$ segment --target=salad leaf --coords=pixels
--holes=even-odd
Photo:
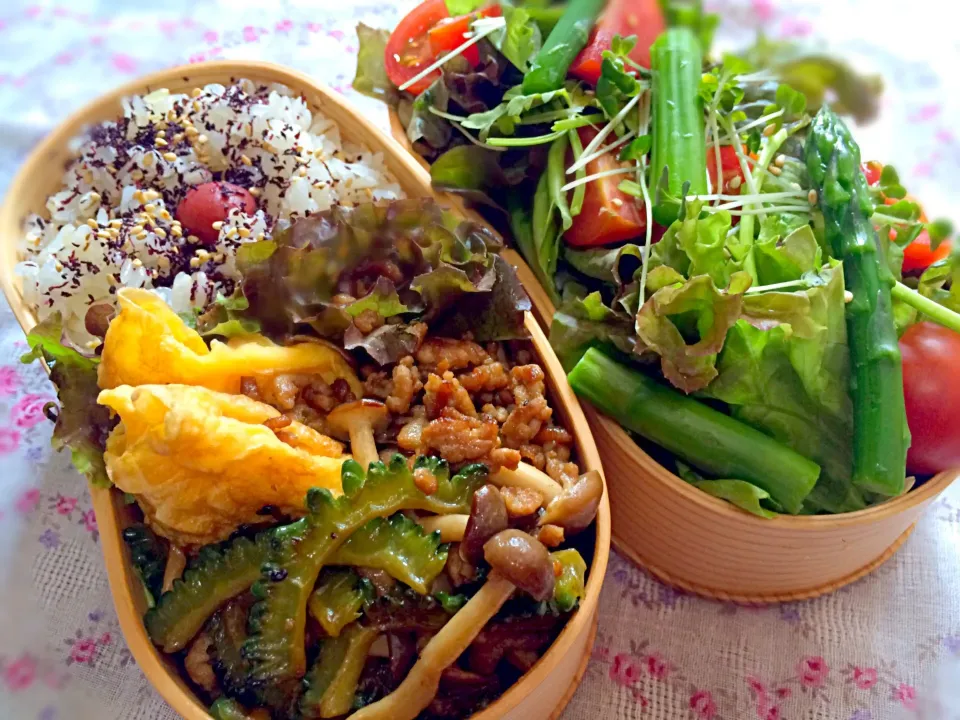
[[[774,502],[768,492],[749,482],[735,479],[706,479],[687,465],[677,461],[677,474],[688,483],[713,496],[726,501],[756,516],[768,519],[778,517],[777,513],[765,507],[763,503],[770,504]]]
[[[733,275],[741,269],[744,253],[733,244],[736,238],[731,238],[729,248],[727,237],[731,227],[731,217],[728,211],[714,212],[701,217],[702,201],[687,202],[685,213],[681,219],[673,223],[660,241],[654,245],[651,254],[651,267],[667,265],[687,277],[707,274],[718,287],[726,287]]]
[[[522,311],[527,308],[525,295],[517,295],[514,288],[495,288],[495,279],[502,275],[507,286],[513,269],[497,262],[500,241],[481,225],[460,220],[429,199],[412,199],[381,203],[368,203],[351,208],[339,207],[301,220],[274,236],[275,250],[253,262],[239,263],[243,275],[242,290],[249,303],[248,316],[258,319],[268,333],[284,336],[296,334],[303,325],[310,325],[319,335],[336,340],[343,339],[348,348],[363,347],[380,363],[399,359],[423,332],[420,328],[404,323],[437,322],[459,309],[470,307],[475,314],[458,325],[465,331],[474,328],[477,338],[488,333],[490,320],[483,313],[497,302],[496,332],[497,337],[523,337]],[[371,308],[388,321],[366,336],[352,324],[352,318]],[[332,301],[338,295],[359,298],[345,307]],[[509,290],[513,311],[509,313],[502,295]],[[467,296],[484,296],[467,302]]]
[[[46,363],[50,370],[50,379],[56,387],[59,405],[51,443],[55,450],[70,449],[73,466],[93,484],[100,487],[107,487],[111,485],[107,474],[103,456],[107,436],[115,423],[111,418],[109,409],[96,403],[100,391],[97,376],[98,358],[87,357],[63,343],[62,320],[59,313],[54,313],[31,330],[26,337],[30,350],[22,356],[21,362],[28,364],[38,359]]]
[[[203,337],[213,337],[217,336],[227,338],[261,332],[260,322],[243,314],[249,309],[249,303],[241,291],[228,298],[219,293],[213,303],[195,318],[195,328]]]
[[[385,49],[391,33],[387,30],[371,28],[363,23],[358,23],[357,30],[359,45],[356,71],[353,86],[357,91],[392,105],[396,103],[400,94],[387,75],[384,63]]]
[[[709,275],[699,275],[689,280],[681,287],[670,286],[659,289],[644,305],[636,317],[637,350],[651,350],[659,355],[664,376],[677,388],[688,393],[703,389],[717,376],[716,363],[717,355],[723,346],[727,332],[739,318],[742,310],[743,294],[750,284],[750,277],[744,273],[735,273],[731,278],[729,288],[720,290]]]
[[[462,56],[454,57],[442,67],[442,76],[451,100],[468,113],[482,112],[498,105],[503,97],[506,86],[501,80],[508,67],[493,45],[484,40],[477,44],[480,55],[480,63],[474,67]]]
[[[616,36],[613,44],[618,52],[610,51],[605,51],[601,64],[601,74],[596,86],[596,98],[608,119],[612,119],[623,107],[629,99],[637,95],[643,87],[639,81],[627,70],[624,58],[636,43],[636,37],[631,44]],[[627,117],[625,121],[628,127],[636,131],[637,127],[636,118]]]
[[[630,282],[635,276],[641,266],[642,256],[642,249],[639,245],[628,243],[617,248],[605,248],[585,250],[578,250],[568,247],[564,248],[564,257],[571,266],[586,276],[622,287]]]
[[[385,277],[381,276],[377,279],[373,289],[368,295],[346,306],[345,311],[352,317],[356,317],[367,310],[374,310],[384,319],[410,311],[408,307],[401,302],[394,283]]]
[[[506,25],[502,32],[493,34],[494,44],[509,61],[522,72],[526,72],[529,68],[532,60],[540,50],[542,43],[540,27],[523,7],[514,7],[508,4],[504,3],[502,7]]]
[[[844,289],[841,265],[822,270],[824,283],[800,293],[808,297],[810,322],[818,328],[812,337],[799,337],[787,323],[763,331],[741,320],[731,328],[717,363],[718,376],[702,394],[729,404],[734,417],[763,431],[822,467],[820,479],[805,503],[808,510],[814,511],[845,512],[865,507],[864,497],[851,483],[852,450],[849,429],[853,418],[848,389],[850,374],[844,314]]]
[[[344,333],[343,342],[345,350],[364,349],[375,362],[381,365],[389,364],[401,358],[414,353],[421,344],[426,334],[426,325],[415,323],[410,325],[404,324],[386,324],[365,335],[354,325],[350,325]]]
[[[636,343],[633,318],[624,313],[615,311],[605,305],[599,292],[587,294],[581,286],[578,293],[572,290],[566,293],[552,320],[549,336],[550,342],[565,369],[569,372],[589,347],[599,347],[607,351],[616,351],[628,355],[633,354]]]
[[[468,14],[482,7],[487,4],[487,0],[445,0],[445,4],[449,14],[452,17]]]
[[[531,309],[531,303],[513,268],[498,254],[493,259],[494,277],[490,291],[462,294],[450,311],[443,315],[434,326],[439,334],[458,338],[470,331],[477,342],[499,341],[523,338],[527,336],[524,326],[524,313]]]
[[[449,105],[449,93],[443,79],[439,78],[411,102],[405,99],[400,102],[398,109],[401,121],[406,128],[408,138],[411,144],[424,143],[436,151],[448,146],[453,138],[454,131],[449,121],[430,111],[431,107],[446,113]]]
[[[470,114],[462,123],[463,128],[478,130],[481,141],[485,140],[494,128],[503,135],[512,135],[523,114],[535,108],[548,104],[558,98],[569,99],[570,96],[565,88],[544,93],[522,94],[522,86],[511,87],[503,96],[503,101],[488,111]]]
[[[800,216],[783,213],[770,214],[761,224],[759,236],[754,245],[754,254],[760,285],[774,284],[799,280],[805,273],[819,272],[822,262],[822,250],[810,225],[808,220]]]
[[[960,312],[960,245],[958,245],[949,257],[932,265],[922,274],[917,288],[920,294],[956,312]]]

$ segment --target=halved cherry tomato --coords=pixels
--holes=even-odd
[[[922,230],[918,236],[911,244],[904,248],[904,261],[902,271],[906,274],[921,272],[933,264],[949,256],[951,249],[951,244],[949,240],[942,242],[935,251],[931,249],[928,230]],[[899,200],[892,198],[885,198],[885,205],[894,205]],[[924,223],[928,222],[928,217],[922,209],[919,220]],[[891,240],[895,239],[896,233],[892,229],[890,233]],[[907,195],[906,199],[916,202],[916,198]]]
[[[861,168],[866,178],[867,184],[871,186],[875,185],[879,183],[883,167],[883,164],[877,161],[870,161],[861,164]]]
[[[912,438],[907,460],[908,472],[918,474],[934,474],[960,465],[960,383],[955,382],[960,370],[960,334],[930,322],[920,322],[909,328],[900,341],[903,369],[903,380],[907,419]]]
[[[227,182],[209,182],[191,188],[180,202],[176,212],[176,217],[189,234],[196,236],[203,245],[214,245],[218,240],[220,231],[213,227],[213,223],[226,220],[231,210],[235,208],[248,215],[253,215],[257,209],[257,202],[250,192],[244,188]]]
[[[387,42],[384,61],[388,77],[398,87],[417,75],[436,60],[440,53],[451,51],[466,41],[463,34],[469,30],[470,23],[478,16],[490,16],[502,14],[498,4],[469,15],[451,18],[444,0],[425,0],[400,21]],[[427,89],[440,74],[439,70],[423,78],[406,89],[413,94],[418,94]],[[464,55],[471,64],[476,65],[479,61],[479,52],[475,45],[465,51]]]
[[[636,35],[638,42],[628,56],[646,69],[650,67],[650,47],[654,41],[665,29],[665,22],[658,0],[610,0],[604,12],[593,31],[590,40],[571,65],[569,72],[573,76],[595,85],[601,75],[601,65],[604,51],[611,49],[612,39],[617,35],[624,37]]]
[[[712,147],[707,147],[706,162],[708,172],[714,192],[720,193],[739,194],[742,187],[743,175],[738,156],[733,146],[720,146],[720,157],[722,176],[722,187],[719,181],[716,166],[716,153]],[[734,181],[735,177],[739,180]]]
[[[496,4],[470,14],[442,20],[428,31],[428,37],[430,46],[434,59],[438,58],[441,54],[454,50],[468,40],[464,36],[470,29],[471,23],[479,17],[497,17],[503,15],[500,5]],[[473,67],[480,63],[479,49],[476,44],[464,50],[462,55]]]
[[[565,232],[564,237],[569,246],[586,247],[609,244],[634,238],[643,233],[646,227],[646,219],[636,199],[619,190],[618,186],[624,176],[612,176],[592,181],[586,185],[584,200],[581,211],[574,219],[571,227]],[[621,167],[614,153],[607,153],[587,164],[585,170],[587,175]],[[589,127],[578,129],[584,147],[596,136],[597,131]]]

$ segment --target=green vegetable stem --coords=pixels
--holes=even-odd
[[[843,262],[846,289],[852,294],[852,301],[845,306],[852,375],[850,392],[854,408],[853,427],[853,481],[859,488],[886,496],[897,496],[905,491],[906,456],[910,440],[906,419],[901,362],[891,296],[895,280],[885,260],[878,236],[869,218],[872,212],[865,178],[860,169],[860,152],[847,127],[827,106],[818,111],[805,146],[806,165],[818,195],[825,222],[824,232],[834,255]]]
[[[669,29],[656,40],[651,49],[653,118],[651,184],[656,190],[653,212],[654,218],[658,223],[668,226],[677,219],[685,184],[690,183],[686,194],[706,194],[706,165],[704,135],[704,114],[699,92],[702,70],[702,55],[699,41],[694,33],[686,28],[678,27]]]
[[[628,429],[663,447],[685,462],[709,474],[723,478],[735,478],[750,482],[765,491],[788,512],[795,514],[801,511],[803,502],[816,483],[820,473],[819,466],[755,429],[677,392],[591,348],[584,355],[568,376],[571,385],[578,394]]]
[[[553,28],[523,79],[522,90],[524,95],[547,92],[558,89],[562,86],[570,65],[579,53],[587,44],[590,32],[598,15],[606,4],[606,0],[571,0],[564,14]]]

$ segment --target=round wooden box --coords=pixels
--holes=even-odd
[[[906,540],[923,511],[960,475],[960,469],[941,473],[905,495],[868,509],[848,514],[761,519],[698,490],[658,463],[637,445],[620,425],[584,403],[584,410],[601,454],[610,498],[614,547],[664,582],[701,596],[747,603],[765,603],[806,599],[829,593],[868,574],[893,555]],[[518,263],[522,278],[534,305],[534,314],[547,330],[556,309],[529,268]],[[426,168],[424,161],[413,152],[397,113],[391,111],[391,133]]]
[[[58,190],[63,169],[70,158],[69,142],[90,124],[122,115],[121,98],[163,88],[179,93],[211,83],[229,84],[234,79],[246,78],[263,84],[281,83],[301,94],[311,108],[339,123],[343,137],[382,153],[388,167],[409,196],[433,196],[429,175],[399,144],[382,133],[334,91],[300,73],[278,66],[260,62],[220,61],[173,68],[135,80],[99,98],[70,116],[33,151],[13,182],[0,210],[0,286],[25,332],[36,324],[36,319],[24,303],[14,269],[25,218],[32,212],[43,212],[47,196]],[[596,633],[598,601],[608,559],[610,540],[610,510],[605,494],[594,528],[594,551],[590,564],[586,595],[578,610],[543,657],[495,703],[472,717],[476,720],[544,720],[557,717],[572,697],[585,670]],[[160,653],[149,640],[141,620],[146,609],[142,589],[131,565],[120,532],[133,520],[120,492],[91,487],[111,589],[124,636],[139,666],[164,699],[186,720],[204,720],[210,715],[182,677],[174,663]],[[584,414],[565,377],[564,372],[535,319],[528,313],[526,323],[547,376],[552,403],[562,423],[574,432],[579,460],[585,469],[600,469],[599,455]],[[520,259],[512,253],[506,254],[510,262]]]

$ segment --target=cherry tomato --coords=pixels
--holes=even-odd
[[[723,183],[721,189],[716,168],[716,155],[713,147],[708,147],[706,161],[708,171],[714,191],[718,193],[739,194],[742,187],[743,175],[738,156],[733,146],[720,146],[720,157]]]
[[[861,168],[866,178],[867,184],[871,186],[876,185],[880,182],[881,172],[882,174],[883,164],[877,161],[870,161],[861,164]]]
[[[443,54],[454,50],[468,40],[464,36],[470,29],[471,23],[479,17],[495,17],[503,15],[500,5],[493,5],[470,14],[442,20],[428,31],[429,46],[435,60]],[[478,45],[474,45],[464,50],[462,56],[473,66],[479,65],[480,59]]]
[[[434,62],[439,54],[450,51],[467,41],[462,35],[469,30],[470,23],[477,17],[499,15],[503,12],[498,4],[469,15],[451,18],[444,0],[425,0],[400,21],[388,40],[385,51],[385,67],[389,78],[398,88]],[[407,88],[408,93],[418,94],[427,89],[441,73],[437,70]],[[462,54],[473,65],[479,64],[479,50],[475,44]]]
[[[571,65],[569,73],[573,76],[595,85],[601,74],[601,65],[604,51],[611,49],[612,39],[617,35],[624,37],[636,35],[638,42],[629,55],[631,59],[646,68],[650,68],[650,47],[654,41],[665,29],[665,22],[658,0],[610,0],[604,12],[593,31],[590,40]]]
[[[646,219],[636,199],[618,189],[623,176],[611,176],[593,181],[586,185],[584,200],[580,214],[574,218],[572,226],[563,235],[569,245],[579,247],[603,245],[634,238],[643,233],[646,227]],[[607,153],[587,164],[585,170],[588,175],[620,167],[614,153]],[[578,129],[584,147],[596,136],[597,131],[589,127]]]
[[[951,242],[948,240],[940,243],[936,250],[931,249],[929,234],[927,230],[922,230],[916,239],[904,249],[903,273],[907,274],[921,272],[933,264],[949,256],[951,249]]]
[[[212,227],[213,223],[226,220],[230,210],[235,208],[248,215],[256,213],[257,205],[255,198],[245,188],[226,182],[209,182],[194,187],[189,190],[177,208],[176,217],[188,233],[196,236],[202,244],[213,245],[218,241],[219,231]]]
[[[902,271],[907,274],[921,272],[933,264],[949,256],[951,249],[951,244],[949,240],[941,243],[935,251],[930,248],[930,238],[927,230],[922,230],[916,239],[904,249],[904,261]],[[922,209],[919,220],[924,223],[928,222],[928,217]],[[885,205],[892,205],[899,201],[893,198],[885,198]],[[892,241],[896,237],[896,232],[891,230],[890,235]],[[906,199],[917,202],[913,196],[907,195]]]
[[[912,436],[912,443],[908,453],[907,467],[910,473],[923,475],[932,474],[960,466],[960,385],[956,380],[960,371],[960,334],[931,322],[920,322],[909,328],[900,341],[903,363],[904,391],[908,423]]]

